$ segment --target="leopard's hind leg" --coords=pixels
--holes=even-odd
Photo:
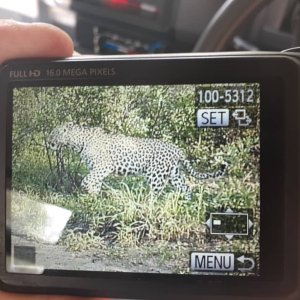
[[[189,186],[185,183],[185,179],[183,175],[180,172],[180,170],[178,166],[176,166],[171,169],[170,178],[170,182],[173,187],[179,192],[184,194],[186,199],[190,200],[192,196],[191,190]]]

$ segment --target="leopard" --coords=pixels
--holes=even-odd
[[[86,125],[69,122],[54,128],[49,134],[47,143],[52,150],[57,151],[64,147],[71,149],[80,154],[82,161],[86,163],[89,172],[83,179],[81,183],[82,189],[89,194],[98,195],[101,191],[103,182],[108,176],[113,175],[130,176],[128,175],[140,176],[144,176],[149,185],[151,190],[156,194],[160,195],[169,183],[176,191],[184,194],[187,199],[192,199],[192,189],[186,182],[186,173],[198,180],[223,177],[228,167],[228,163],[224,160],[219,169],[214,172],[200,172],[194,169],[184,150],[172,143],[155,138],[127,136],[123,134],[109,133],[104,130],[99,126],[90,127]]]

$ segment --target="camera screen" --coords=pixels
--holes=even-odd
[[[11,171],[7,195],[7,239],[9,243],[7,257],[7,271],[14,273],[47,274],[57,270],[141,273],[244,276],[260,276],[260,83],[229,83],[158,85],[102,86],[16,87],[12,88]]]

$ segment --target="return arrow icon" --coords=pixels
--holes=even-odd
[[[238,268],[238,271],[244,272],[248,272],[253,270],[255,266],[255,262],[254,259],[250,258],[248,258],[243,255],[243,256],[237,258],[237,260],[243,264],[247,261],[251,262],[251,266],[247,268]]]

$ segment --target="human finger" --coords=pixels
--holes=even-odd
[[[7,60],[21,58],[25,58],[58,57],[65,57],[73,55],[74,48],[72,40],[64,31],[52,25],[43,23],[22,23],[9,20],[0,20],[0,64]]]

